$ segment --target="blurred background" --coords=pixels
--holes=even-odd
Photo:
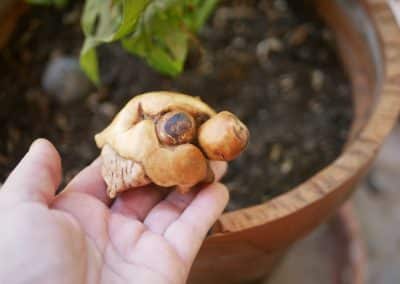
[[[352,268],[356,267],[365,273],[365,281],[359,283],[377,284],[375,283],[390,284],[400,283],[400,192],[399,188],[400,182],[400,128],[399,124],[388,138],[369,173],[350,200],[340,212],[328,222],[320,227],[309,236],[294,245],[287,256],[279,265],[272,277],[264,284],[280,283],[278,284],[301,283],[314,284],[321,283],[351,283]],[[354,262],[351,266],[346,260],[345,253],[349,253]],[[353,227],[348,231],[343,233],[343,227],[348,226]]]
[[[99,87],[94,86],[79,66],[79,56],[84,38],[81,25],[81,17],[84,5],[83,1],[60,1],[60,6],[29,6],[21,1],[0,0],[0,8],[18,1],[12,13],[1,14],[0,41],[0,186],[36,137],[46,137],[55,144],[63,159],[64,173],[64,184],[99,154],[92,136],[105,127],[125,103],[134,95],[142,92],[161,89],[185,92],[200,97],[218,110],[227,109],[234,112],[248,125],[253,136],[248,151],[232,163],[224,181],[231,189],[231,200],[226,210],[230,211],[266,201],[289,190],[304,181],[335,160],[344,146],[354,114],[350,82],[337,54],[335,37],[305,1],[285,0],[221,0],[197,35],[190,33],[190,45],[182,74],[177,77],[167,76],[150,67],[147,60],[130,54],[117,42],[98,48],[101,83]],[[292,246],[265,284],[307,283],[394,284],[400,283],[400,127],[397,126],[386,142],[370,171],[353,196],[335,216],[308,236]],[[362,275],[354,282],[354,273]]]

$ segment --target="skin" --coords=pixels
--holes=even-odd
[[[54,194],[61,180],[61,160],[56,150],[48,141],[41,139],[34,142],[29,151],[10,175],[0,191],[0,253],[2,260],[0,268],[0,283],[146,283],[185,283],[189,270],[207,232],[226,206],[228,199],[228,192],[222,184],[215,183],[184,195],[174,192],[168,193],[156,188],[144,188],[124,192],[112,203],[106,194],[105,185],[100,174],[101,161],[97,160],[77,175],[58,196]],[[225,172],[226,164],[221,162],[211,164],[218,180]]]

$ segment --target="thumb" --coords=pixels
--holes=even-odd
[[[37,139],[31,146],[27,153],[8,177],[1,191],[4,191],[4,194],[9,195],[13,201],[19,202],[24,201],[34,201],[48,204],[53,200],[57,188],[61,180],[61,160],[57,151],[51,143],[44,139]]]

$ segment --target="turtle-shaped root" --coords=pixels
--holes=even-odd
[[[164,187],[175,187],[181,192],[185,192],[198,183],[213,181],[213,174],[209,165],[209,160],[219,160],[230,161],[237,157],[247,145],[249,133],[244,124],[234,115],[226,111],[217,113],[207,105],[197,98],[182,94],[169,92],[152,92],[136,96],[121,110],[109,126],[100,133],[95,136],[96,145],[102,149],[103,168],[102,173],[108,187],[108,193],[110,197],[115,197],[118,192],[152,183]]]

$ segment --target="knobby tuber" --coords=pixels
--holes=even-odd
[[[109,126],[100,133],[95,136],[96,145],[102,149],[101,155],[103,161],[102,174],[108,187],[108,195],[113,198],[117,193],[132,188],[139,187],[152,183],[162,187],[174,187],[182,193],[186,192],[196,184],[212,182],[214,177],[209,164],[209,160],[229,161],[234,159],[243,151],[247,144],[249,136],[246,126],[234,115],[226,111],[217,113],[199,99],[183,94],[168,92],[152,92],[133,97],[118,114]]]

